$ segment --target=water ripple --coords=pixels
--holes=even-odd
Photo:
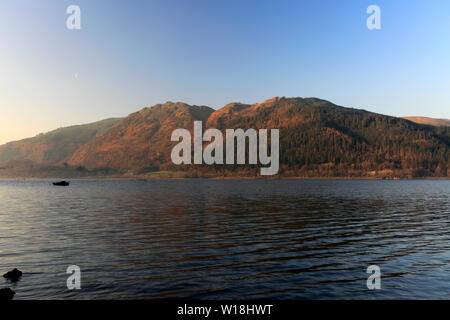
[[[22,279],[13,286],[17,299],[141,299],[182,297],[208,299],[272,298],[277,299],[411,299],[448,299],[450,295],[450,216],[449,201],[450,181],[378,181],[222,180],[144,181],[118,180],[74,180],[69,188],[55,188],[46,180],[21,181],[15,180],[0,180],[0,273],[16,267],[25,271]],[[372,264],[380,265],[382,272],[382,290],[372,291],[366,289],[366,267]],[[74,263],[82,269],[82,291],[69,291],[66,287],[66,268]],[[0,280],[0,287],[11,286],[6,280]]]

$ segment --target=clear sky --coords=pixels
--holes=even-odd
[[[0,0],[0,143],[36,135],[62,126],[85,123],[111,117],[124,116],[141,108],[168,101],[180,101],[219,108],[230,102],[256,103],[275,96],[319,97],[341,105],[397,116],[416,115],[450,119],[450,0],[417,1],[413,0],[324,0],[294,1],[238,0],[46,0]],[[66,9],[71,3],[81,7],[81,30],[69,30],[66,26]],[[371,3],[381,7],[381,30],[368,30],[366,9]]]

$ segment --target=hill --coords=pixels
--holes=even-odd
[[[164,104],[159,104],[149,108],[145,108],[128,116],[117,126],[83,146],[67,159],[68,164],[72,166],[83,166],[88,169],[103,168],[110,168],[124,172],[130,171],[136,173],[158,170],[171,164],[170,152],[173,145],[170,141],[171,133],[178,128],[192,129],[195,120],[206,121],[215,109],[203,106],[190,106],[184,103],[176,103],[168,102]]]
[[[416,123],[423,124],[431,125],[436,126],[450,126],[450,119],[441,119],[422,117],[404,117],[404,119],[406,119]]]
[[[228,128],[280,128],[280,163],[282,175],[309,177],[339,176],[415,177],[426,176],[446,176],[450,157],[450,128],[438,128],[416,124],[404,119],[377,114],[363,110],[341,107],[327,101],[315,98],[273,98],[262,103],[250,105],[236,103],[230,104],[212,114],[207,123],[207,127]]]
[[[52,157],[59,160],[53,164],[67,163],[67,175],[101,175],[113,172],[121,175],[151,177],[160,172],[182,172],[181,176],[196,177],[217,177],[258,176],[258,165],[192,165],[176,166],[171,162],[170,153],[176,143],[169,140],[174,129],[184,128],[192,132],[194,120],[202,120],[205,128],[217,128],[223,131],[233,128],[280,129],[280,176],[293,177],[372,177],[379,178],[448,177],[450,156],[450,127],[437,127],[419,124],[404,119],[382,115],[359,109],[347,108],[316,98],[275,98],[255,104],[231,103],[216,111],[206,106],[191,106],[181,102],[160,104],[144,109],[132,114],[102,133],[97,133],[87,141],[65,151],[66,156]],[[41,172],[57,172],[61,176],[59,169],[46,167]],[[26,165],[22,163],[14,172],[18,176]],[[4,166],[3,172],[12,172],[12,167]],[[33,174],[40,172],[36,166]]]
[[[44,134],[40,134],[32,138],[28,138],[23,140],[8,143],[0,146],[0,163],[15,161],[31,161],[36,163],[53,165],[60,164],[70,155],[81,146],[87,143],[96,136],[106,132],[120,122],[123,118],[113,118],[83,125],[79,125],[62,128],[57,129]]]

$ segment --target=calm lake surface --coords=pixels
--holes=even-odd
[[[0,180],[0,274],[16,267],[25,272],[20,281],[13,285],[0,277],[0,288],[11,287],[16,293],[15,299],[142,299],[165,298],[232,299],[272,298],[277,299],[450,299],[450,181],[412,180],[408,181],[328,180],[161,180],[143,181],[119,180],[74,180],[69,187],[52,187],[49,180],[20,181]],[[66,286],[68,265],[77,265],[82,269],[81,290],[69,291]],[[381,268],[381,290],[367,290],[367,266],[376,264]]]

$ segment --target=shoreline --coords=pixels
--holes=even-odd
[[[426,177],[404,178],[394,178],[372,177],[363,176],[361,177],[304,177],[290,176],[278,177],[280,176],[272,177],[250,177],[246,176],[224,177],[167,177],[163,176],[159,177],[129,176],[101,176],[97,177],[93,176],[91,177],[74,177],[70,178],[52,177],[0,177],[0,181],[3,180],[28,181],[47,180],[62,180],[60,179],[71,180],[140,180],[144,181],[149,180],[196,180],[194,179],[203,180],[375,180],[396,181],[425,180],[450,180],[450,177]]]

